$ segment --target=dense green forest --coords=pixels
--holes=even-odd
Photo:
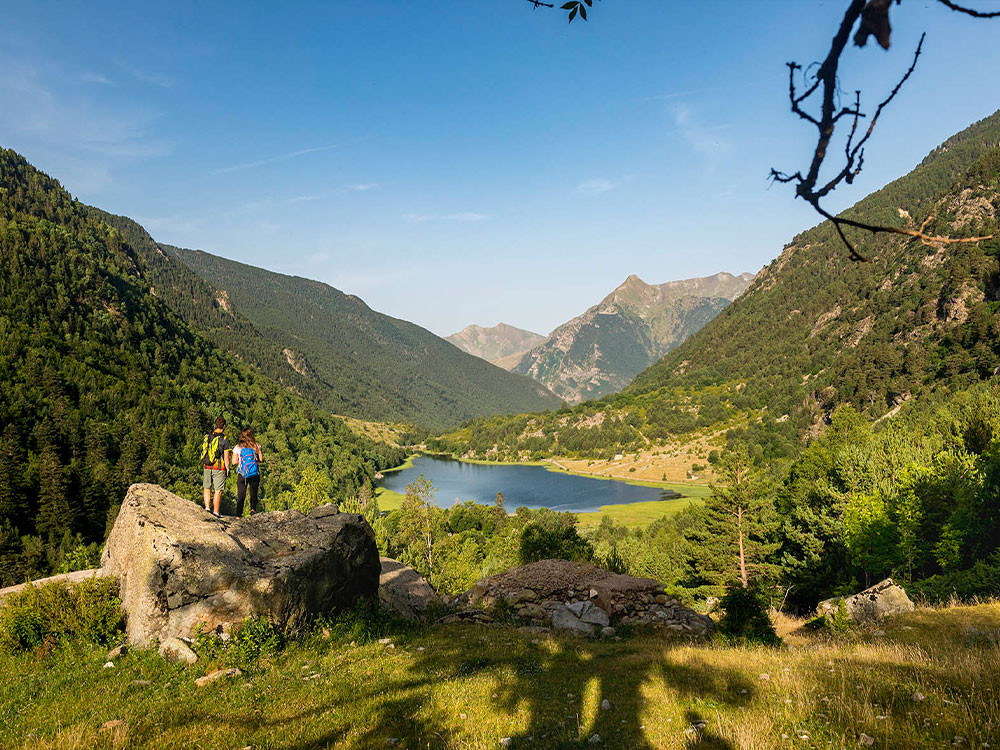
[[[837,406],[848,403],[867,417],[878,418],[922,395],[946,386],[959,388],[992,376],[1000,365],[1000,239],[932,247],[893,235],[854,237],[869,263],[851,262],[829,222],[799,234],[753,281],[748,291],[690,339],[638,376],[621,394],[553,415],[539,414],[476,420],[434,442],[439,449],[482,456],[491,450],[504,457],[566,453],[601,457],[614,450],[623,430],[627,449],[657,438],[682,439],[717,416],[731,447],[743,442],[753,446],[759,460],[791,459],[807,439],[822,432]],[[931,152],[916,169],[859,202],[844,214],[883,224],[918,227],[928,220],[927,232],[955,237],[979,236],[1000,231],[1000,111],[962,131]],[[634,431],[599,427],[581,450],[558,438],[559,428],[584,423],[584,417],[603,410]]]
[[[736,505],[742,506],[749,579],[769,590],[772,601],[806,613],[821,599],[857,591],[892,575],[913,594],[931,601],[1000,594],[1000,387],[982,383],[967,391],[929,396],[902,418],[874,423],[847,404],[833,414],[829,428],[788,463],[758,466],[746,445],[727,451],[716,464],[721,480],[713,496],[639,530],[616,525],[607,517],[597,529],[579,532],[571,515],[521,509],[511,518],[495,508],[467,503],[447,510],[427,507],[422,500],[434,491],[417,482],[401,509],[375,521],[381,548],[417,567],[446,593],[457,593],[484,575],[543,557],[591,560],[611,569],[662,581],[678,597],[692,604],[718,594],[739,575]]]
[[[256,429],[268,456],[264,484],[268,507],[295,505],[320,493],[335,498],[352,497],[372,482],[375,471],[401,461],[401,451],[354,435],[346,426],[199,333],[162,301],[157,286],[171,277],[184,284],[183,268],[173,270],[146,247],[139,251],[129,242],[132,235],[113,226],[104,215],[77,202],[56,181],[36,170],[13,151],[0,150],[0,584],[4,585],[56,570],[88,566],[126,489],[132,482],[153,481],[193,499],[200,496],[199,454],[202,438],[216,416],[225,416],[232,431],[248,424]]]
[[[375,312],[358,298],[317,281],[275,273],[201,252],[161,245],[162,250],[181,261],[207,282],[234,312],[246,317],[290,364],[309,385],[308,396],[331,412],[378,421],[407,421],[437,431],[472,417],[557,407],[561,400],[533,380],[506,371],[469,354],[415,324]]]

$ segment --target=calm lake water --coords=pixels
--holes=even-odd
[[[623,481],[596,479],[553,472],[539,466],[469,464],[446,458],[419,456],[413,459],[413,467],[385,474],[379,485],[395,492],[405,493],[405,486],[422,474],[430,480],[436,490],[437,505],[448,508],[456,501],[472,500],[485,504],[492,504],[498,491],[503,493],[509,511],[522,506],[533,508],[545,507],[559,511],[587,512],[599,510],[599,506],[678,498],[679,494],[669,490],[631,485]]]

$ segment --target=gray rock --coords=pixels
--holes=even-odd
[[[589,601],[581,601],[565,605],[575,616],[582,619],[585,614],[595,606]]]
[[[551,618],[552,627],[559,630],[576,633],[589,636],[594,634],[594,626],[579,619],[569,607],[565,606],[553,611]]]
[[[102,561],[102,572],[118,577],[127,623],[126,630],[130,643],[146,647],[158,638],[162,644],[177,636],[192,637],[199,625],[209,630],[225,631],[248,616],[267,617],[275,626],[294,631],[308,624],[316,614],[334,612],[352,605],[361,597],[377,595],[380,567],[373,531],[361,515],[340,513],[334,505],[320,506],[307,517],[295,510],[254,514],[248,518],[218,520],[199,506],[152,484],[137,484],[130,487],[108,539]]]
[[[419,620],[425,617],[428,607],[443,603],[437,594],[424,577],[412,568],[392,559],[384,557],[380,558],[381,572],[379,587],[379,600],[382,607],[405,619]]]
[[[902,588],[889,578],[857,594],[843,599],[848,618],[853,621],[861,623],[876,622],[887,616],[911,612],[916,608]],[[833,598],[819,603],[816,613],[821,616],[832,617],[839,607],[840,598]]]
[[[159,654],[168,660],[190,665],[195,663],[198,657],[192,649],[183,641],[179,638],[175,637],[168,637],[159,644]]]
[[[608,638],[616,636],[616,631],[614,627],[607,626],[601,629],[601,636]]]
[[[594,625],[600,628],[609,627],[610,621],[608,614],[602,609],[595,605],[582,615],[580,619],[584,622]]]
[[[113,660],[121,658],[127,651],[126,645],[120,645],[107,652],[106,659],[113,661]]]

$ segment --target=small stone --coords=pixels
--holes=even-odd
[[[771,676],[767,673],[761,673],[758,678],[762,681],[769,681]]]
[[[117,719],[113,720],[110,720],[103,723],[100,728],[102,731],[106,731],[113,730],[120,727],[124,725],[124,721]]]
[[[387,739],[387,744],[390,745],[396,745],[400,741],[399,738],[393,737],[391,737]]]
[[[967,741],[965,737],[961,736],[955,736],[952,744],[955,746],[964,745]]]
[[[459,718],[463,720],[467,719],[467,715],[464,713],[460,713],[459,716]]]
[[[423,652],[425,649],[425,647],[421,646],[416,649],[419,652]]]
[[[332,636],[332,631],[328,628],[324,627],[321,632],[321,637],[324,639],[330,639]]]
[[[222,669],[216,670],[201,677],[195,680],[195,686],[200,687],[208,685],[222,679],[243,675],[242,671],[236,668]]]
[[[748,694],[748,690],[744,688],[740,690],[740,694],[743,695],[744,695]]]
[[[588,744],[593,745],[599,745],[602,741],[600,735],[595,733],[588,739]]]
[[[590,589],[589,592],[589,598],[593,599],[597,597],[598,596],[598,592],[594,589]]]
[[[860,745],[865,746],[873,746],[875,742],[874,738],[864,733],[861,733],[859,740]]]
[[[174,637],[169,637],[160,643],[159,650],[160,655],[172,661],[188,664],[194,664],[197,660],[197,654],[185,643],[180,638]]]
[[[915,702],[921,702],[927,699],[920,691],[916,691],[912,694],[911,699]]]
[[[500,747],[508,747],[512,746],[513,742],[512,737],[505,737],[500,739]]]
[[[874,717],[877,720],[887,720],[889,716],[885,715],[878,715]]]
[[[379,645],[391,645],[392,643],[392,639],[387,637],[388,638],[382,638],[377,641]]]
[[[114,668],[115,666],[113,662],[111,661],[107,661],[109,662],[104,663],[103,668],[106,669]]]
[[[612,707],[610,701],[607,699],[603,699],[601,705],[601,709],[607,711],[607,710],[611,710]]]
[[[602,637],[606,637],[608,638],[613,637],[617,634],[615,628],[610,626],[602,627],[601,633]]]
[[[105,657],[110,661],[120,658],[128,651],[125,645],[120,645],[110,650]]]

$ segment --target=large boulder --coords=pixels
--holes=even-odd
[[[377,596],[380,568],[373,530],[361,515],[340,513],[334,505],[321,506],[306,516],[295,510],[255,514],[248,518],[217,518],[200,506],[152,484],[137,484],[130,487],[108,539],[102,561],[102,574],[118,576],[127,623],[129,641],[145,647],[155,640],[192,637],[198,627],[223,630],[249,616],[261,616],[292,632],[306,625],[314,615],[338,611],[365,597]]]
[[[817,608],[817,615],[831,617],[839,608],[839,602],[844,602],[847,615],[850,620],[861,623],[875,622],[887,616],[910,612],[914,610],[915,606],[903,589],[890,578],[889,578],[857,594],[845,598],[837,597],[820,602]]]
[[[426,615],[428,608],[442,603],[438,595],[423,576],[412,568],[390,558],[382,557],[380,561],[381,565],[381,574],[379,588],[379,600],[382,607],[401,617],[408,619],[421,619]]]

